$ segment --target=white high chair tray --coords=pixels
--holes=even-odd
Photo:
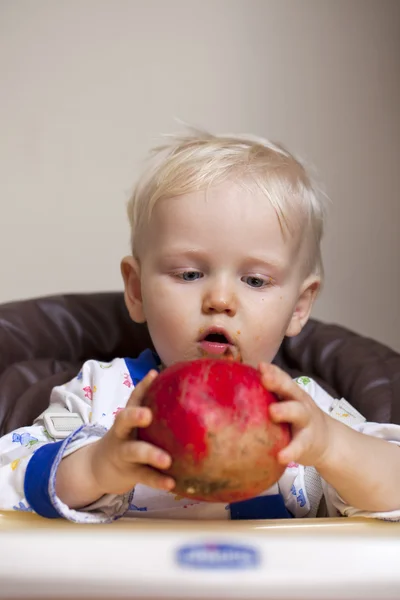
[[[46,520],[32,514],[0,512],[0,599],[40,599],[117,599],[121,598],[195,600],[239,599],[320,600],[373,599],[400,598],[400,524],[379,522],[365,519],[331,519],[225,522],[189,521],[122,520],[111,525],[77,525],[60,520]]]

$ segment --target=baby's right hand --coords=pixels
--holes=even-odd
[[[103,494],[122,494],[128,492],[138,483],[155,488],[170,491],[175,485],[174,479],[159,472],[159,470],[167,469],[171,464],[171,458],[169,454],[149,443],[137,440],[135,430],[139,427],[146,427],[151,423],[152,417],[150,409],[140,406],[145,393],[157,375],[157,371],[150,371],[147,375],[134,389],[125,408],[120,411],[116,416],[114,424],[104,437],[93,445],[91,460],[92,475]]]

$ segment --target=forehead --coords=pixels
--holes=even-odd
[[[261,190],[230,182],[225,182],[218,185],[172,198],[161,199],[155,205],[144,237],[151,242],[152,247],[163,248],[173,246],[190,246],[194,244],[209,248],[216,253],[224,253],[228,250],[233,254],[259,251],[268,252],[288,259],[298,250],[301,239],[300,232],[289,233],[281,224],[274,208]]]

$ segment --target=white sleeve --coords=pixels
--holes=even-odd
[[[372,512],[360,510],[345,503],[335,489],[321,478],[322,488],[326,501],[328,516],[366,517],[392,521],[400,521],[400,509],[388,512]],[[400,445],[400,426],[393,424],[383,424],[371,422],[366,422],[363,418],[359,419],[353,417],[359,414],[345,401],[341,399],[342,406],[348,406],[350,410],[343,410],[340,415],[340,420],[355,430],[365,434],[380,438],[392,443]],[[296,381],[312,398],[320,408],[329,414],[333,406],[337,404],[337,400],[333,398],[314,381],[306,377],[300,377]],[[299,475],[299,482],[305,479]],[[304,467],[300,470],[304,471]]]
[[[51,393],[49,409],[59,406],[80,415],[84,424],[62,442],[55,442],[46,430],[42,413],[32,426],[20,428],[0,439],[0,509],[7,510],[35,511],[50,518],[60,516],[79,522],[107,522],[123,515],[129,506],[130,494],[119,496],[108,495],[81,511],[70,510],[55,494],[55,481],[57,468],[62,458],[83,447],[100,439],[112,424],[118,410],[125,406],[133,387],[124,359],[116,359],[109,363],[102,363],[95,361],[87,361],[75,378],[66,384],[54,388]]]
[[[11,510],[32,511],[26,500],[24,490],[24,478],[27,465],[30,459],[38,448],[45,444],[49,444],[52,440],[46,436],[46,433],[43,427],[39,425],[32,425],[34,426],[20,428],[4,436],[0,440],[0,510]]]

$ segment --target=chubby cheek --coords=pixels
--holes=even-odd
[[[243,359],[256,368],[260,361],[271,363],[276,355],[285,336],[292,314],[292,308],[290,302],[285,303],[285,299],[278,298],[275,302],[258,308],[258,318],[252,323],[248,322],[248,328],[244,327],[245,335],[242,340],[243,348]]]
[[[156,351],[160,358],[163,365],[168,366],[182,359],[182,354],[180,351],[180,340],[177,336],[177,325],[169,319],[159,320],[155,319],[148,322],[149,332]]]
[[[148,288],[143,295],[143,306],[146,320],[150,335],[156,350],[160,357],[164,365],[168,366],[176,361],[184,359],[183,355],[188,344],[191,340],[192,333],[195,329],[194,325],[193,312],[186,306],[182,305],[175,296],[171,296],[166,289],[158,285],[153,285],[152,289]]]
[[[246,345],[248,347],[243,349],[242,355],[243,361],[252,366],[257,368],[260,362],[271,363],[275,356],[279,348],[282,341],[282,337],[269,331],[270,332],[259,332],[251,337]]]

